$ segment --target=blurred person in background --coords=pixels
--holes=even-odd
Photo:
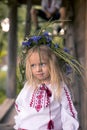
[[[62,5],[62,0],[42,0],[41,3],[41,9],[36,9],[32,7],[31,10],[31,14],[32,22],[34,23],[35,29],[36,30],[40,29],[39,25],[38,24],[38,16],[47,21],[51,20],[52,21],[57,20],[61,20],[61,25],[63,28],[64,22],[65,17],[66,19],[66,7]]]

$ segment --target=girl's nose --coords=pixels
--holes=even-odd
[[[39,64],[36,69],[38,70],[36,71],[42,71],[42,68]]]

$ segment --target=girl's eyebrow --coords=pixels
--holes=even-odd
[[[40,62],[42,63],[38,63],[41,64],[47,64],[47,62]]]

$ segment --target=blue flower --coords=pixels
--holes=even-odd
[[[49,32],[44,32],[43,34],[45,37],[47,42],[51,42],[52,40],[52,39],[48,33]]]
[[[49,37],[47,37],[46,40],[48,43],[51,42],[52,39]]]
[[[64,50],[65,52],[70,53],[69,48],[68,50],[65,46]]]
[[[47,46],[50,47],[51,47],[51,43],[48,43]]]
[[[28,48],[31,44],[31,42],[27,41],[26,41],[22,42],[23,47],[24,46],[28,46]]]
[[[70,65],[66,64],[66,73],[67,75],[71,73],[72,73],[72,69]]]
[[[58,48],[59,46],[57,42],[54,46],[56,47],[54,48]]]
[[[41,36],[35,36],[31,37],[31,40],[34,42],[38,43],[38,42],[41,38]]]
[[[48,32],[44,32],[43,35],[45,36],[49,36]]]

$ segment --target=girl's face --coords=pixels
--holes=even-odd
[[[40,57],[38,52],[34,52],[30,57],[29,59],[30,63],[30,65],[32,72],[33,76],[37,79],[44,83],[45,83],[49,82],[50,78],[49,68],[48,61],[45,55],[42,57]]]

